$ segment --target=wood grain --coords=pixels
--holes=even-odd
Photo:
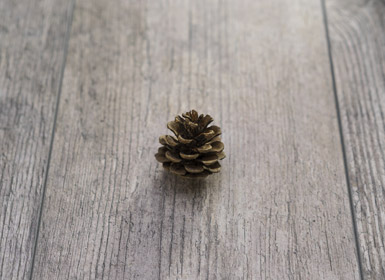
[[[71,13],[71,6],[66,1],[46,0],[19,1],[3,0],[0,4],[0,279],[27,279],[31,271],[32,262],[45,178],[46,174],[55,112],[62,71],[64,63],[66,36]]]
[[[78,1],[75,9],[51,163],[39,237],[33,279],[359,279],[358,266],[333,93],[328,53],[320,1],[296,0],[251,1],[119,1]],[[201,181],[184,180],[164,173],[154,158],[158,136],[166,133],[166,121],[191,108],[211,114],[222,128],[228,158],[224,160],[222,173]]]
[[[340,107],[349,178],[351,189],[363,268],[364,279],[385,279],[385,206],[384,202],[385,198],[385,32],[385,2],[380,0],[370,1],[342,1],[326,0],[328,14],[332,55],[334,66],[337,93]]]

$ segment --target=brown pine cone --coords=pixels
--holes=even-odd
[[[205,177],[213,173],[219,172],[221,167],[219,160],[225,158],[224,145],[221,141],[221,129],[215,125],[207,127],[213,120],[210,115],[200,115],[194,110],[176,117],[174,121],[169,122],[167,126],[176,136],[165,135],[160,137],[159,141],[163,146],[158,149],[158,153],[154,155],[158,161],[163,163],[163,167],[171,172],[184,177]]]

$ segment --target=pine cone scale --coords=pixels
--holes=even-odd
[[[169,129],[177,136],[179,135],[178,130],[179,132],[182,128],[181,124],[177,122],[173,121],[169,121],[167,125],[168,129]]]
[[[168,151],[165,153],[165,157],[170,161],[173,163],[179,163],[183,160],[175,153],[170,151]]]
[[[212,146],[212,147],[211,151],[214,152],[218,153],[223,151],[224,147],[224,144],[221,142],[215,142],[211,144],[208,144]]]
[[[182,165],[178,164],[171,164],[171,169],[170,167],[171,172],[176,173],[174,174],[180,175],[182,176],[186,174],[186,170],[185,169]]]
[[[217,155],[219,160],[221,160],[225,158],[226,156],[226,155],[223,151]]]
[[[199,159],[204,165],[209,165],[213,164],[219,160],[219,157],[216,155],[208,155],[210,156],[205,156]]]
[[[158,153],[157,153],[155,156],[157,160],[158,161],[162,163],[165,163],[170,161],[164,156],[166,155]]]
[[[221,137],[219,136],[217,136],[211,139],[211,140],[206,143],[209,144],[216,142],[220,142],[221,141]]]
[[[187,171],[191,173],[200,173],[204,171],[204,169],[203,164],[200,164],[200,165],[196,163],[188,163],[190,164],[185,164],[184,167],[186,170]]]
[[[178,154],[182,157],[181,158],[188,160],[192,160],[197,159],[200,155],[199,153],[195,154],[186,154],[182,152],[181,152]]]
[[[216,173],[220,171],[221,165],[220,166],[219,162],[214,163],[213,165],[205,166],[205,169],[209,170],[211,172]]]
[[[194,142],[196,140],[192,139],[186,139],[184,138],[180,135],[178,135],[178,141],[183,144],[190,144]]]

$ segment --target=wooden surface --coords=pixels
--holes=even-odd
[[[384,274],[384,144],[384,34],[383,3],[378,0],[366,2],[341,0],[203,1],[157,1],[89,0],[60,3],[54,0],[20,2],[17,7],[8,0],[0,3],[0,116],[1,124],[0,231],[0,279],[382,279]],[[226,154],[221,173],[196,181],[178,178],[164,172],[154,157],[159,136],[167,132],[166,123],[176,115],[192,108],[213,115],[216,124],[222,127]]]
[[[328,56],[320,3],[273,1],[264,4],[247,1],[242,3],[197,1],[183,4],[179,3],[114,2],[108,6],[102,0],[78,2],[74,14],[52,157],[43,211],[34,272],[34,279],[132,278],[143,279],[168,278],[249,279],[312,278],[358,279],[358,268],[333,95]],[[166,132],[165,123],[187,108],[196,108],[212,114],[223,128],[228,157],[224,164],[223,172],[204,181],[194,183],[166,175],[154,159],[158,136]]]
[[[363,269],[364,279],[385,279],[385,246],[384,242],[385,232],[385,92],[385,2],[378,0],[372,1],[328,0],[327,5],[332,52],[338,97],[341,113],[342,124],[348,167],[348,172],[354,206],[355,218],[357,224],[358,238]]]
[[[64,63],[67,30],[70,17],[72,13],[71,6],[65,1],[48,0],[42,1],[35,0],[25,1],[1,0],[0,5],[0,279],[28,279],[30,275],[38,228],[38,223],[43,196],[44,184],[47,172],[47,162],[51,145],[51,138],[58,95]]]

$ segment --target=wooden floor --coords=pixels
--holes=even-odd
[[[385,279],[385,2],[381,0],[211,0],[184,1],[172,0],[151,1],[129,0],[0,0],[0,279],[349,279]],[[222,129],[227,157],[223,162],[223,171],[204,180],[191,181],[166,174],[154,158],[159,136],[167,132],[166,123],[177,115],[193,108],[211,114]]]

